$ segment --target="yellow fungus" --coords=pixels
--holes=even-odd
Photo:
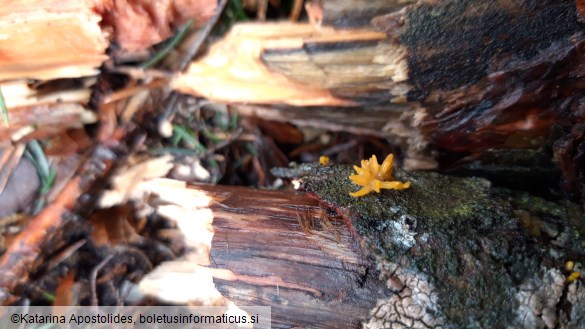
[[[574,262],[572,261],[567,261],[565,264],[565,270],[568,272],[573,270],[574,266]]]
[[[328,156],[321,156],[320,155],[319,160],[320,165],[326,165],[328,164],[330,159],[329,158]]]
[[[566,282],[569,283],[573,282],[580,278],[581,274],[580,272],[574,271],[567,277]]]
[[[379,162],[374,154],[369,160],[361,160],[361,167],[353,166],[357,174],[351,175],[348,178],[355,183],[363,188],[357,191],[358,192],[349,193],[351,196],[356,197],[364,196],[373,191],[379,194],[381,189],[405,189],[410,187],[410,180],[404,183],[393,180],[392,172],[393,154],[389,154],[380,166]]]

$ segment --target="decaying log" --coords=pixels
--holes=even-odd
[[[267,104],[285,104],[310,107],[294,108],[283,106],[269,108],[250,105],[240,105],[235,108],[243,114],[299,124],[380,136],[391,138],[395,144],[404,146],[407,153],[405,165],[410,168],[429,169],[436,167],[436,161],[425,137],[415,128],[426,114],[417,104],[403,103],[408,87],[403,82],[407,78],[405,48],[398,46],[393,49],[384,33],[361,29],[346,30],[302,24],[282,23],[278,24],[242,24],[235,26],[225,39],[213,46],[206,56],[192,64],[187,72],[173,80],[172,85],[177,90],[226,102]]]
[[[349,105],[354,102],[336,97],[322,81],[305,82],[314,79],[314,67],[303,67],[304,70],[296,73],[306,75],[306,79],[299,81],[273,71],[262,63],[261,57],[267,49],[295,49],[301,47],[306,43],[324,44],[350,41],[370,43],[385,39],[385,33],[363,30],[342,31],[330,28],[320,28],[309,24],[279,23],[265,24],[242,24],[235,27],[222,42],[214,45],[205,57],[191,65],[186,73],[178,76],[173,82],[172,86],[179,91],[186,92],[225,102],[283,103],[295,105]],[[371,62],[371,57],[355,57],[355,61]],[[361,77],[346,76],[345,83]],[[360,69],[356,62],[351,68]]]
[[[372,258],[381,280],[385,281],[390,293],[386,300],[380,300],[365,327],[372,328],[394,328],[396,323],[407,327],[456,328],[575,328],[585,326],[585,289],[582,283],[571,279],[579,276],[580,267],[572,267],[572,260],[582,265],[585,258],[585,216],[577,205],[566,202],[554,203],[526,194],[493,188],[483,179],[450,177],[428,172],[405,172],[397,169],[394,173],[397,180],[411,182],[411,187],[405,190],[386,190],[379,194],[375,193],[356,199],[347,193],[358,189],[347,177],[354,171],[349,165],[310,167],[302,180],[302,188],[326,206],[335,208],[349,221],[366,253]]]
[[[198,186],[190,187],[204,192],[214,200],[209,207],[213,216],[213,235],[210,266],[213,270],[214,282],[219,291],[238,305],[272,306],[272,328],[288,327],[292,325],[316,328],[355,328],[366,319],[368,313],[375,305],[377,299],[385,296],[383,283],[379,282],[344,223],[319,207],[318,203],[303,194],[277,191],[259,191],[247,188],[218,186]]]
[[[379,280],[342,220],[303,193],[288,191],[272,191],[230,186],[194,185],[179,181],[155,178],[142,181],[132,188],[132,192],[124,190],[114,193],[127,196],[139,204],[146,202],[152,208],[152,214],[162,216],[175,223],[185,237],[186,253],[180,258],[163,264],[144,277],[134,290],[134,298],[154,299],[160,302],[208,306],[234,304],[242,308],[249,306],[271,306],[272,328],[289,328],[293,326],[316,328],[356,328],[367,319],[368,312],[376,306],[376,300],[386,296],[385,287]]]
[[[585,326],[585,290],[582,275],[585,258],[585,216],[576,204],[565,201],[556,203],[526,194],[493,187],[484,179],[451,177],[429,172],[406,172],[396,169],[394,174],[399,181],[411,181],[411,187],[404,190],[385,190],[356,199],[347,193],[360,189],[347,178],[353,172],[349,165],[321,166],[317,164],[305,164],[295,168],[277,168],[272,173],[282,177],[300,177],[301,187],[313,200],[302,194],[283,191],[261,191],[240,187],[190,185],[180,182],[146,183],[139,191],[150,191],[149,199],[160,215],[175,219],[194,251],[165,269],[185,277],[183,281],[207,275],[203,285],[189,290],[192,302],[200,303],[219,298],[209,291],[209,276],[221,294],[239,306],[271,306],[272,327],[362,328],[579,328]],[[169,302],[186,299],[185,293],[176,293],[178,282],[160,282],[161,273],[145,278],[143,293]],[[196,299],[196,290],[201,290],[211,297]],[[207,226],[204,234],[198,233],[201,226]],[[335,211],[344,219],[338,220]]]
[[[166,301],[201,303],[222,298],[210,292],[210,277],[219,291],[238,306],[271,306],[272,326],[276,328],[306,327],[315,328],[578,328],[585,326],[585,289],[581,273],[585,262],[585,216],[578,206],[569,202],[554,203],[535,197],[492,187],[483,179],[449,177],[434,173],[395,171],[397,180],[412,182],[407,190],[385,190],[356,199],[347,194],[358,189],[347,177],[353,170],[349,165],[325,166],[306,164],[296,168],[277,168],[273,174],[285,177],[301,177],[301,186],[309,195],[286,191],[262,191],[240,187],[197,185],[161,180],[144,184],[140,191],[150,191],[149,201],[160,215],[176,220],[193,250],[181,260],[174,261],[172,266],[162,266],[140,284],[142,293]],[[202,284],[193,288],[177,289],[180,283],[161,279],[162,268],[181,277],[183,283],[207,275],[207,279],[198,279]],[[196,299],[197,290],[214,297]]]
[[[545,167],[554,170],[554,163],[562,173],[564,190],[585,199],[584,160],[580,151],[584,145],[582,93],[584,37],[581,2],[572,0],[554,1],[516,1],[512,2],[439,0],[423,1],[352,2],[351,7],[373,9],[356,12],[357,20],[343,19],[344,1],[313,1],[309,14],[314,20],[323,22],[323,26],[312,30],[305,25],[244,25],[238,26],[205,57],[193,63],[190,73],[176,78],[174,88],[215,99],[234,102],[239,97],[248,104],[274,103],[276,108],[263,105],[235,106],[243,112],[296,123],[384,136],[404,150],[406,169],[447,168],[475,161],[474,168],[491,165],[507,168],[518,166],[519,175],[543,156],[551,160]],[[505,150],[527,150],[540,152],[528,165],[505,156]],[[276,92],[258,81],[278,81],[280,89]],[[315,111],[310,107],[299,110],[281,103],[308,106],[329,106]],[[248,91],[254,87],[265,88],[272,98],[259,97],[267,93]],[[228,55],[246,60],[228,61]],[[302,96],[308,86],[312,92]],[[248,84],[238,83],[248,79]]]

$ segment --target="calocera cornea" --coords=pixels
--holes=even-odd
[[[406,189],[410,187],[410,181],[404,182],[396,181],[392,175],[393,154],[389,154],[380,166],[379,162],[374,154],[369,160],[361,160],[361,167],[353,165],[357,174],[351,175],[348,178],[363,188],[355,192],[350,192],[349,194],[354,197],[358,197],[366,195],[373,191],[380,193],[381,189],[394,189],[398,190],[402,189]]]

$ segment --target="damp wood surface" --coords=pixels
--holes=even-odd
[[[281,191],[266,191],[240,187],[198,185],[189,187],[207,193],[215,201],[210,206],[213,216],[213,239],[211,245],[210,267],[214,269],[214,283],[222,294],[240,306],[250,305],[271,307],[272,324],[273,328],[288,328],[294,325],[315,328],[358,328],[380,296],[381,283],[376,279],[367,259],[361,252],[359,247],[343,221],[334,215],[320,215],[325,209],[320,208],[317,202],[300,193]]]

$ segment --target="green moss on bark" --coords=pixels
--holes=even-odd
[[[492,189],[489,182],[483,179],[450,177],[430,172],[411,172],[395,171],[396,179],[411,182],[411,188],[404,190],[385,190],[358,198],[351,197],[348,193],[360,189],[347,178],[353,171],[350,166],[336,165],[312,168],[304,178],[302,188],[324,203],[337,209],[347,218],[358,235],[365,250],[378,263],[376,268],[393,267],[390,271],[381,270],[381,279],[389,280],[397,273],[412,273],[426,280],[434,287],[442,315],[448,328],[518,326],[519,302],[516,297],[521,285],[533,277],[543,277],[545,268],[561,269],[566,260],[584,261],[585,255],[582,235],[583,215],[576,206],[570,203],[553,203],[525,194],[516,194],[508,190]],[[531,220],[542,226],[541,231],[530,229]]]

